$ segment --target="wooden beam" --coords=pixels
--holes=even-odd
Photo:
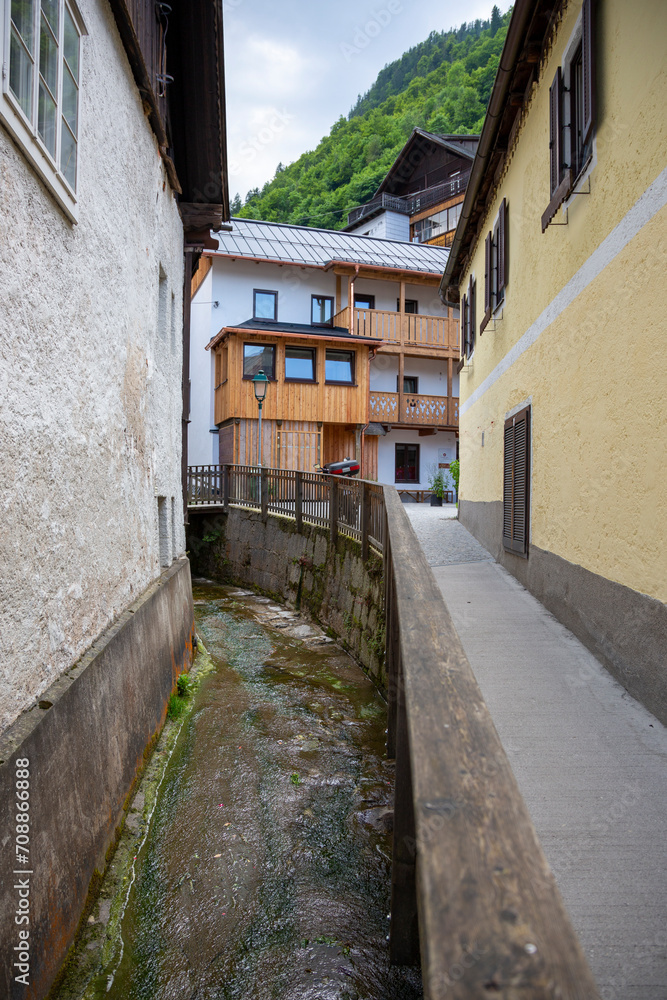
[[[192,203],[179,202],[179,209],[185,230],[219,229],[223,222],[223,204]]]
[[[341,310],[341,276],[336,274],[336,288],[335,309],[337,315]]]
[[[399,312],[404,315],[405,311],[405,281],[401,280],[399,284],[400,291],[399,294]]]

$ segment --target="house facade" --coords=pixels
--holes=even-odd
[[[371,201],[353,210],[348,216],[346,231],[359,234],[450,247],[453,239],[479,137],[437,134],[416,128],[394,163]]]
[[[30,892],[30,988],[14,980],[10,961],[0,971],[0,994],[9,997],[45,997],[75,932],[95,870],[101,871],[144,751],[163,720],[176,674],[192,661],[192,596],[185,547],[182,474],[184,325],[192,261],[227,215],[221,3],[156,4],[149,0],[0,0],[0,41],[3,69],[0,93],[0,455],[2,519],[0,542],[0,802],[14,802],[14,759],[30,759],[31,846],[41,861]],[[16,901],[8,891],[0,897],[0,952],[13,955]],[[2,810],[0,839],[14,836],[9,814]],[[0,879],[5,887],[12,885],[7,850]]]
[[[460,518],[482,543],[604,662],[621,683],[663,721],[667,720],[667,565],[664,560],[666,475],[664,410],[667,360],[660,300],[665,286],[664,236],[667,222],[667,144],[664,105],[666,70],[667,7],[654,2],[638,11],[621,0],[572,0],[568,3],[517,0],[442,287],[445,300],[460,302],[462,321]]]
[[[436,291],[446,250],[347,235],[343,233],[237,219],[231,232],[218,234],[219,250],[205,252],[196,281],[192,309],[192,414],[189,451],[191,464],[258,463],[258,408],[251,379],[261,368],[270,380],[263,409],[262,462],[273,467],[305,470],[350,456],[360,460],[363,476],[415,490],[427,488],[429,468],[451,462],[456,455],[458,383],[453,364],[458,355],[458,323],[453,308],[443,307]]]

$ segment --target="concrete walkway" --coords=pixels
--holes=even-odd
[[[447,509],[406,505],[406,510],[433,570],[488,706],[604,1000],[667,1000],[667,729],[618,684],[584,646],[483,549]]]

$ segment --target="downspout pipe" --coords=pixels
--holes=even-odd
[[[468,184],[461,214],[439,289],[440,297],[444,304],[458,306],[458,302],[448,298],[448,292],[463,239],[480,187],[493,151],[497,130],[505,108],[507,97],[517,60],[525,42],[526,31],[536,6],[535,0],[518,0],[515,4],[495,81]]]
[[[184,248],[183,320],[182,392],[182,448],[181,469],[184,525],[188,526],[187,497],[188,447],[188,428],[190,421],[190,376],[191,310],[193,263],[194,248],[187,245]]]

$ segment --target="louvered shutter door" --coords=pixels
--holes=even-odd
[[[507,231],[507,203],[505,198],[503,198],[499,212],[497,257],[498,265],[498,293],[499,299],[506,285],[507,271],[506,237]]]
[[[471,347],[471,352],[474,350],[476,334],[476,282],[470,277],[469,286],[468,301],[469,323],[470,332],[469,336]]]
[[[595,77],[593,0],[584,0],[582,8],[582,50],[583,106],[582,139],[584,145],[588,140],[593,129],[595,106]]]
[[[529,502],[530,468],[530,408],[527,408],[506,422],[505,427],[504,477],[503,500],[503,544],[505,548],[518,554],[526,555],[528,546]]]
[[[504,440],[504,479],[503,502],[503,546],[511,549],[513,519],[512,515],[513,483],[514,445],[514,426],[510,420],[505,425]]]
[[[491,311],[491,279],[492,235],[490,232],[485,239],[485,268],[484,303],[485,315],[489,315]]]
[[[526,543],[527,483],[527,455],[526,451],[527,435],[527,421],[525,415],[523,419],[517,419],[514,428],[514,468],[513,475],[512,548],[514,552],[526,553]]]
[[[561,149],[562,135],[562,74],[561,67],[558,68],[550,89],[550,140],[549,144],[550,154],[550,196],[554,195],[561,181],[562,155]]]

